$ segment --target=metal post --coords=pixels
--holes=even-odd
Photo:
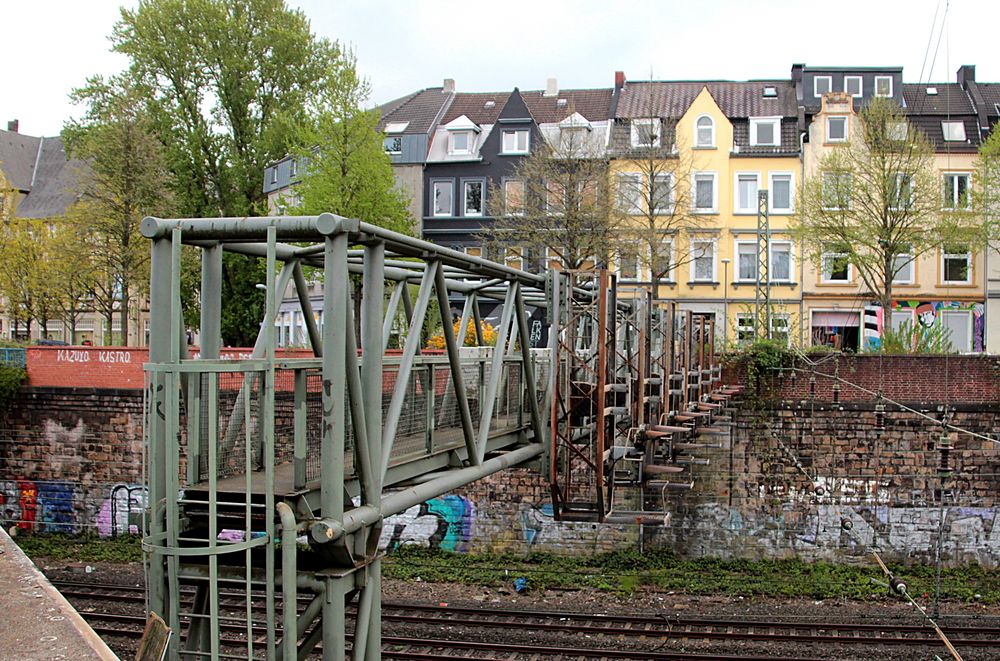
[[[758,191],[756,262],[757,268],[755,303],[755,338],[770,339],[771,335],[770,277],[769,270],[771,235],[769,219],[768,192],[765,188]]]

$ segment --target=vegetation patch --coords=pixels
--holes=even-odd
[[[25,383],[27,379],[27,373],[24,369],[12,367],[4,365],[0,365],[0,416],[5,415],[13,404],[19,392],[21,385]]]
[[[80,535],[58,534],[25,534],[17,536],[15,540],[25,553],[33,559],[88,562],[132,563],[142,561],[141,537],[137,535],[124,535],[112,538],[102,538],[89,534]]]

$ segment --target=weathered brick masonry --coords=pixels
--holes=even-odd
[[[941,426],[934,422],[947,403],[954,425],[1000,439],[1000,392],[996,359],[976,357],[862,357],[832,359],[816,369],[884,393],[930,415],[933,421],[889,407],[885,432],[876,430],[872,396],[845,385],[838,405],[833,405],[829,380],[818,376],[816,397],[810,397],[807,373],[774,381],[784,401],[765,409],[740,411],[726,447],[708,452],[710,466],[693,466],[694,490],[665,497],[669,525],[646,527],[557,522],[552,519],[547,483],[540,475],[524,468],[503,473],[388,519],[384,529],[383,544],[421,543],[457,550],[551,550],[568,553],[589,553],[633,544],[666,545],[683,554],[734,557],[801,557],[809,559],[861,560],[865,543],[876,542],[889,557],[927,561],[933,559],[940,530],[946,564],[974,561],[993,566],[1000,564],[1000,446],[992,441],[957,433],[950,459],[951,477],[939,478]],[[0,509],[5,520],[42,530],[96,528],[103,534],[128,529],[128,510],[139,508],[145,499],[134,486],[141,478],[142,390],[26,388],[0,433]],[[279,396],[277,429],[288,429],[290,406]],[[839,525],[844,518],[852,520],[857,537],[848,536]]]

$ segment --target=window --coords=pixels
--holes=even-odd
[[[752,314],[738,314],[736,318],[736,339],[738,343],[743,344],[753,343],[755,337],[755,320]]]
[[[777,241],[771,240],[770,245],[769,278],[770,282],[790,282],[792,271],[792,243],[789,241]]]
[[[863,82],[861,76],[844,76],[844,92],[849,95],[855,98],[863,97]]]
[[[950,343],[953,350],[960,352],[970,352],[972,349],[972,318],[971,312],[966,310],[942,310],[940,314],[940,322],[945,329],[949,332]]]
[[[950,210],[970,208],[969,187],[970,175],[966,173],[944,173],[944,180],[943,207]]]
[[[715,147],[715,131],[714,120],[706,115],[702,115],[696,121],[696,136],[695,147],[700,148],[711,148]]]
[[[738,241],[736,246],[737,262],[735,275],[738,282],[756,282],[757,278],[757,246],[756,242],[742,241]]]
[[[893,332],[899,333],[905,323],[909,323],[912,327],[914,320],[913,309],[907,309],[905,310],[893,310],[891,314],[891,328]]]
[[[674,192],[673,175],[670,173],[653,174],[653,188],[650,192],[650,196],[653,201],[654,214],[659,215],[668,215],[673,212]]]
[[[828,116],[826,123],[826,136],[827,142],[843,142],[847,140],[848,118],[845,116]]]
[[[625,249],[621,249],[616,252],[615,258],[618,276],[620,279],[631,280],[637,279],[640,272],[640,268],[638,256],[635,251]]]
[[[483,216],[483,181],[466,181],[464,184],[464,216]]]
[[[560,144],[564,155],[572,156],[580,154],[585,146],[587,127],[570,127],[560,129]]]
[[[849,173],[828,172],[823,174],[822,185],[823,185],[822,196],[823,209],[828,211],[835,210],[845,210],[850,208],[851,190],[851,181]]]
[[[401,146],[402,143],[401,136],[389,136],[384,139],[383,143],[385,152],[392,154],[401,154],[402,151]]]
[[[966,135],[964,123],[960,121],[942,121],[941,123],[944,141],[951,141],[964,142],[966,139]]]
[[[713,213],[717,211],[716,200],[716,173],[697,173],[693,175],[693,187],[694,191],[693,200],[693,207],[695,212],[708,213]]]
[[[832,78],[829,76],[816,76],[814,79],[814,95],[818,97],[824,94],[826,94],[832,91]]]
[[[691,278],[693,282],[713,282],[715,278],[715,242],[712,240],[691,240]]]
[[[433,216],[449,216],[453,215],[453,181],[435,181],[432,186],[433,196]]]
[[[298,168],[298,161],[293,159],[290,163],[290,176],[294,178],[297,174]]]
[[[906,140],[908,135],[908,125],[906,121],[899,121],[888,123],[886,127],[886,136],[890,141],[902,142]]]
[[[782,314],[776,314],[771,316],[771,338],[788,345],[790,336],[790,325],[788,315]]]
[[[884,97],[889,97],[893,96],[893,82],[891,76],[875,76],[875,96]]]
[[[892,284],[912,284],[914,281],[914,269],[915,257],[912,251],[912,246],[904,246],[901,252],[894,257],[893,273]]]
[[[505,265],[511,268],[520,270],[522,267],[522,258],[521,249],[517,247],[507,248],[505,252],[504,261]]]
[[[506,213],[510,215],[523,215],[524,211],[524,200],[525,194],[524,181],[517,179],[508,179],[503,181],[504,195],[504,205]]]
[[[762,92],[762,96],[766,98],[770,98],[777,97],[777,87],[768,85],[764,87]]]
[[[913,203],[913,181],[912,176],[908,174],[898,173],[890,182],[892,187],[889,193],[890,197],[889,200],[890,208],[894,210],[902,210],[909,209]]]
[[[750,146],[780,146],[780,118],[750,118]]]
[[[634,119],[631,124],[631,143],[633,147],[659,147],[661,142],[660,129],[660,123],[659,119]]]
[[[271,169],[271,182],[272,184],[276,184],[278,179],[278,171],[277,166],[276,166]]]
[[[969,284],[971,280],[971,253],[966,245],[947,245],[943,248],[942,257],[942,281],[946,284]]]
[[[524,154],[529,152],[529,131],[526,129],[518,129],[514,130],[502,130],[502,154]]]
[[[793,175],[790,173],[772,173],[770,176],[770,212],[775,213],[792,212],[794,205]]]
[[[618,174],[618,205],[621,212],[628,214],[642,214],[642,175],[637,173]]]
[[[655,256],[650,255],[651,251],[649,246],[646,247],[647,262],[652,265],[652,270],[651,279],[655,277],[660,279],[660,281],[673,282],[674,278],[673,271],[674,266],[672,258],[673,254],[673,242],[669,240],[659,241],[657,248],[657,252]]]
[[[552,181],[546,181],[545,185],[546,205],[546,211],[551,214],[557,214],[561,213],[565,210],[566,196],[565,187],[560,182]]]
[[[849,283],[852,278],[852,271],[850,263],[848,250],[845,246],[827,245],[822,256],[822,282],[827,283]]]
[[[449,136],[449,154],[467,154],[471,153],[471,141],[472,131],[452,131]]]
[[[754,173],[737,173],[735,185],[735,207],[734,211],[737,213],[756,213],[758,202],[759,174]]]

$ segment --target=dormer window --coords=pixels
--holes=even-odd
[[[580,150],[584,145],[586,133],[586,129],[582,127],[573,127],[571,128],[561,128],[560,133],[561,148],[565,152],[572,153]]]
[[[768,98],[777,97],[777,88],[774,86],[765,86],[763,89],[763,97]]]
[[[449,154],[469,154],[470,150],[472,131],[455,131],[450,133]]]
[[[507,129],[502,131],[502,154],[526,154],[529,150],[529,129]]]
[[[402,154],[402,137],[397,135],[395,136],[388,136],[384,139],[383,144],[385,152],[389,154]]]
[[[875,96],[884,97],[893,97],[893,82],[891,76],[875,76]]]
[[[780,146],[781,142],[780,137],[780,117],[770,117],[766,118],[750,118],[750,146]]]
[[[714,121],[710,116],[702,115],[696,121],[696,127],[695,146],[698,148],[715,148],[715,130]]]
[[[832,91],[832,80],[831,76],[814,76],[814,95],[819,97]]]
[[[633,119],[631,126],[631,143],[633,147],[660,147],[660,124],[659,119],[653,119]]]
[[[844,76],[844,92],[854,98],[860,98],[863,94],[863,80],[861,76]]]
[[[941,121],[943,135],[944,141],[955,142],[964,142],[966,139],[966,135],[964,123],[960,121]]]

